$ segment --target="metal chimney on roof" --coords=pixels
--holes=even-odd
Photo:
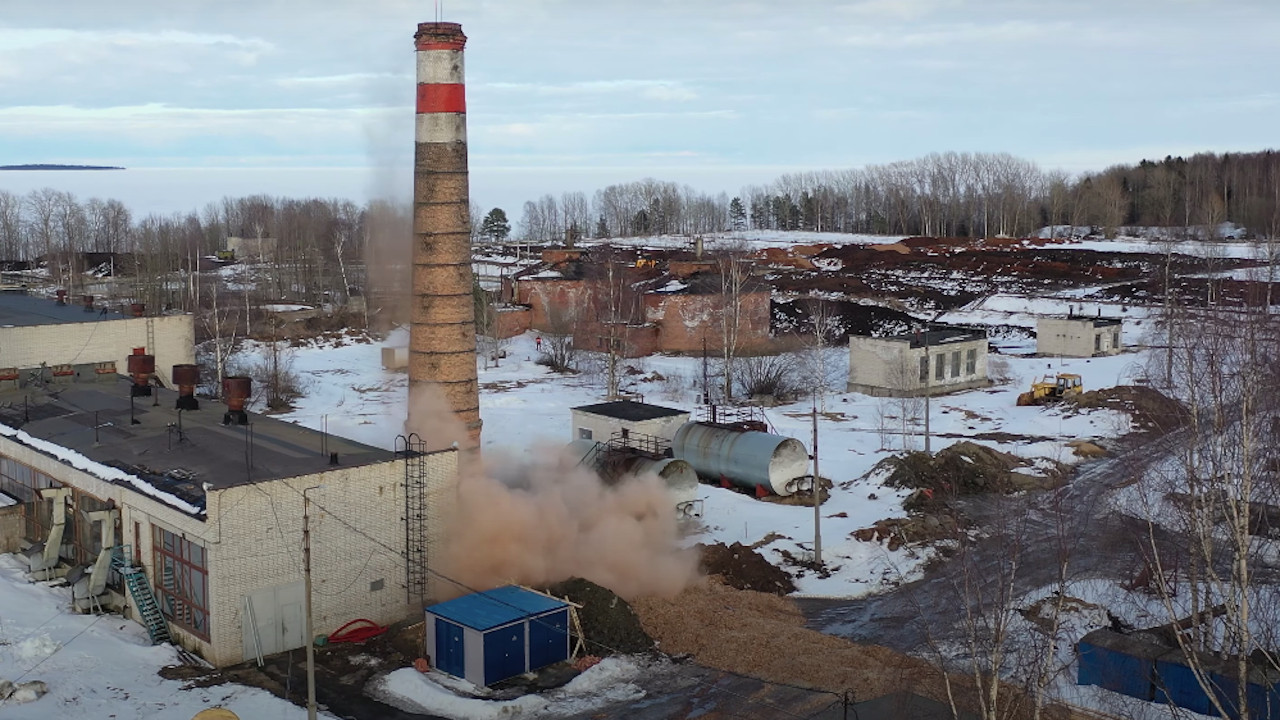
[[[92,312],[94,309],[94,296],[86,294],[87,295],[82,295],[82,303],[86,312]]]
[[[56,304],[59,306],[66,306],[66,299],[67,291],[64,289],[59,289],[55,291],[56,299]]]
[[[223,425],[237,424],[242,425],[248,425],[248,416],[244,408],[246,403],[252,392],[252,378],[244,376],[229,376],[223,379],[223,391],[224,401],[228,409],[223,420]]]
[[[130,303],[130,310],[133,317],[144,317],[146,307],[144,303]]]
[[[458,23],[431,22],[419,24],[415,36],[417,78],[416,129],[415,133],[413,289],[409,357],[410,411],[406,430],[421,433],[430,419],[418,415],[427,411],[413,397],[438,386],[447,404],[465,428],[466,437],[438,439],[460,441],[465,448],[478,448],[481,429],[475,357],[476,353],[470,241],[469,188],[463,52],[467,39]]]
[[[174,408],[181,410],[199,410],[199,403],[195,396],[195,386],[199,383],[200,369],[198,365],[192,364],[177,364],[172,367],[172,381],[178,388],[178,396]]]
[[[155,359],[153,355],[137,353],[135,348],[135,353],[127,357],[127,369],[134,383],[131,387],[131,397],[148,397],[152,395],[150,381],[155,372]]]

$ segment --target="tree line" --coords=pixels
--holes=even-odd
[[[583,191],[544,196],[524,203],[518,236],[529,242],[556,242],[585,237],[604,238],[672,234],[696,234],[747,229],[962,237],[1025,236],[1045,226],[1093,227],[1111,236],[1127,225],[1215,229],[1227,219],[1242,225],[1255,237],[1280,235],[1280,156],[1273,150],[1251,153],[1208,153],[1116,166],[1074,177],[1060,170],[1043,170],[1033,162],[1004,153],[933,153],[917,159],[855,169],[804,172],[783,175],[768,185],[744,187],[737,196],[704,193],[687,186],[651,179],[611,185],[597,191],[589,201]]]

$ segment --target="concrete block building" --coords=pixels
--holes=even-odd
[[[0,547],[23,551],[36,579],[93,575],[114,547],[110,574],[99,576],[97,597],[88,598],[73,584],[81,609],[119,609],[153,630],[147,611],[147,593],[164,618],[168,637],[220,667],[305,645],[302,543],[304,492],[310,501],[314,621],[317,634],[330,633],[351,619],[366,618],[385,625],[419,613],[429,597],[424,575],[456,482],[456,451],[400,453],[364,445],[265,417],[235,412],[211,400],[200,400],[198,409],[176,410],[178,392],[152,387],[150,396],[132,397],[135,384],[118,377],[115,382],[71,383],[49,393],[34,387],[0,393],[0,494],[11,504],[0,508]],[[139,589],[118,579],[141,568],[145,581]],[[422,514],[421,522],[407,527],[405,518]],[[416,501],[426,514],[410,511]]]
[[[1122,338],[1122,320],[1113,318],[1069,316],[1038,318],[1037,323],[1036,348],[1038,356],[1087,357],[1118,354],[1123,351]]]
[[[616,432],[622,438],[633,436],[649,436],[670,442],[678,429],[690,419],[690,412],[661,406],[626,400],[575,407],[571,409],[573,430],[571,440],[591,440],[607,444]]]
[[[985,331],[960,327],[934,328],[923,332],[888,337],[850,336],[850,372],[846,390],[877,396],[920,396],[928,394],[943,394],[988,385],[987,370],[988,343]]]
[[[89,296],[68,299],[42,298],[20,292],[0,292],[0,386],[6,381],[62,382],[77,376],[81,380],[97,374],[114,381],[117,372],[124,373],[127,357],[139,346],[157,358],[157,376],[167,386],[173,383],[168,371],[173,365],[194,363],[194,322],[191,314],[148,315],[144,306],[109,307]]]

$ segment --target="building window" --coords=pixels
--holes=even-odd
[[[945,354],[940,354],[934,355],[935,359],[935,380],[945,380],[946,360]]]
[[[965,369],[966,375],[976,375],[976,358],[977,356],[976,349],[970,349],[966,351],[966,358]]]
[[[40,498],[38,490],[47,488],[62,487],[62,484],[46,475],[10,458],[4,457],[0,459],[0,490],[24,504],[25,539],[35,542],[43,541],[47,538],[52,520],[52,503]]]
[[[579,427],[578,430],[578,438],[580,439],[589,440],[593,439],[593,434],[591,429]]]
[[[1101,333],[1097,333],[1095,336],[1094,353],[1101,352],[1101,341],[1102,337]]]
[[[1119,331],[1113,332],[1112,341],[1112,349],[1117,351],[1121,347],[1120,342],[1120,335]]]
[[[622,428],[620,431],[621,438],[624,440],[629,439],[629,428]]]
[[[959,377],[961,369],[961,355],[959,351],[954,351],[951,356],[951,373],[952,377]]]
[[[173,623],[204,639],[209,640],[207,557],[203,547],[176,534],[153,525],[153,583],[162,612]]]
[[[921,356],[919,362],[919,381],[923,383],[928,381],[928,356]]]

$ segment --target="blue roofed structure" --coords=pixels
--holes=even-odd
[[[433,665],[442,671],[484,687],[569,658],[569,606],[566,602],[516,586],[506,586],[457,598],[428,607],[425,611],[425,645]]]
[[[436,616],[479,631],[485,631],[532,616],[537,616],[552,610],[567,607],[566,603],[513,585],[464,596],[432,606],[426,610]]]

